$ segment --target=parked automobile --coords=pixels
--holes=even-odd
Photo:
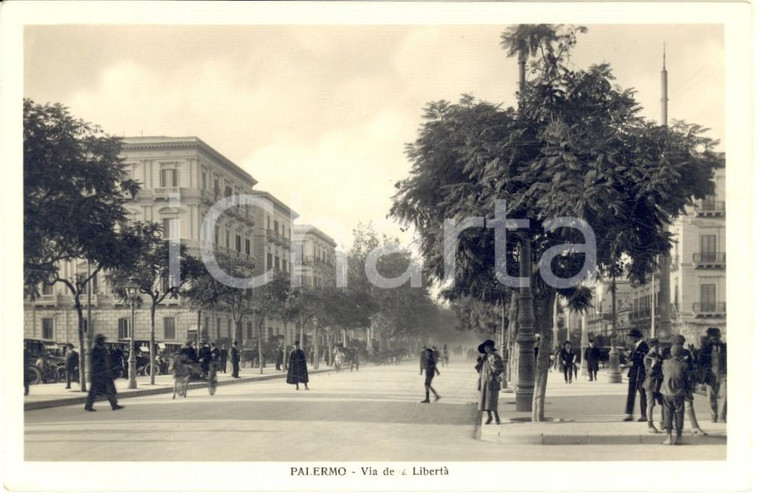
[[[65,360],[62,349],[66,344],[58,343],[52,340],[26,338],[24,343],[29,355],[30,361],[27,365],[25,371],[30,384],[49,383],[60,382],[65,381]]]

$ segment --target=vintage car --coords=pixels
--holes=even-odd
[[[29,359],[25,367],[25,371],[29,384],[49,383],[65,381],[65,358],[63,355],[63,350],[66,344],[62,343],[58,343],[52,340],[27,338],[24,341],[24,345],[27,350]]]

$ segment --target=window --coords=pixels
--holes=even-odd
[[[227,321],[227,337],[231,337],[232,335],[232,321],[233,320],[229,319]]]
[[[228,184],[225,188],[225,197],[229,197],[232,196],[232,189]]]
[[[219,245],[220,229],[218,226],[215,226],[214,233],[214,245],[217,246]]]
[[[716,311],[716,284],[702,284],[700,287],[700,299],[701,307],[702,311]]]
[[[276,271],[279,271],[280,269],[280,260],[279,256],[275,256],[275,262],[274,266]]]
[[[129,333],[130,323],[130,319],[125,317],[123,318],[119,318],[118,323],[118,339],[128,339],[130,335]]]
[[[42,295],[52,295],[54,294],[53,287],[52,285],[44,284],[42,286]]]
[[[715,262],[717,259],[716,251],[717,251],[717,235],[702,235],[700,239],[701,253],[701,258],[703,262]]]
[[[216,200],[218,200],[220,193],[219,179],[218,178],[214,178],[214,195]]]
[[[163,323],[164,329],[164,339],[171,340],[176,339],[175,328],[175,319],[172,317],[166,317],[163,319],[164,325]]]
[[[240,235],[236,235],[235,243],[236,247],[236,250],[239,254],[242,250],[242,239]]]
[[[253,326],[251,321],[247,322],[246,333],[246,338],[248,339],[252,339],[253,337]]]
[[[53,318],[42,318],[42,339],[54,339],[54,333]]]
[[[246,256],[250,256],[250,239],[245,239],[245,252]]]
[[[271,220],[269,216],[267,216],[267,230],[270,230],[271,229],[270,222]]]
[[[225,232],[225,246],[228,251],[230,248],[230,233],[227,229]]]
[[[272,264],[273,262],[271,253],[267,253],[267,270],[273,269],[272,268]]]
[[[210,319],[209,317],[205,317],[204,324],[204,328],[203,326],[204,331],[208,334],[209,333],[211,329],[210,324]]]
[[[203,170],[201,176],[201,188],[202,190],[206,190],[207,188],[207,175],[205,170]]]
[[[166,218],[162,220],[163,224],[163,239],[179,239],[179,219]]]
[[[89,283],[92,287],[92,293],[97,295],[98,291],[98,279],[97,275],[93,276]],[[89,289],[89,287],[86,287],[85,292],[86,294]]]
[[[277,234],[279,233],[279,222],[275,220],[274,223],[274,233]]]
[[[274,330],[272,327],[268,327],[267,336],[267,340],[270,341],[272,340],[274,332]]]
[[[216,329],[217,329],[216,333],[221,336],[221,328],[222,330],[221,318],[217,318],[216,323]]]
[[[162,169],[160,172],[160,187],[177,187],[177,169]]]

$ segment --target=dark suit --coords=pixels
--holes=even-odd
[[[647,414],[646,392],[643,386],[646,376],[646,367],[644,363],[644,357],[649,353],[649,348],[645,341],[641,341],[638,346],[632,349],[630,360],[631,365],[628,373],[629,383],[625,413],[632,416],[637,392],[639,392],[641,417],[646,418]]]
[[[231,360],[233,368],[231,377],[239,378],[239,371],[240,353],[238,349],[233,345],[230,351]]]
[[[108,400],[113,408],[117,406],[116,391],[113,379],[109,353],[103,345],[96,345],[93,348],[91,354],[91,384],[85,408],[92,408],[95,399],[97,395],[106,395]]]
[[[713,422],[719,421],[726,421],[727,411],[727,345],[722,342],[712,343],[708,341],[703,346],[699,353],[700,373],[705,384]]]
[[[66,356],[65,365],[66,389],[70,389],[72,380],[76,381],[78,379],[76,375],[77,369],[79,365],[79,356],[77,352],[71,349]]]
[[[228,350],[226,349],[221,349],[220,353],[221,367],[222,372],[226,374],[228,355]]]

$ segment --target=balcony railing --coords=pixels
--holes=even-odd
[[[698,206],[696,210],[697,216],[725,216],[725,201],[703,200]]]
[[[269,242],[277,243],[279,239],[278,233],[275,231],[271,229],[267,229],[266,233],[266,237]]]
[[[693,263],[696,268],[705,267],[725,267],[726,263],[726,252],[698,252],[693,254]]]
[[[180,198],[180,188],[175,186],[176,187],[159,187],[154,189],[154,199],[161,199]]]
[[[693,304],[693,310],[694,316],[724,315],[726,314],[726,302],[720,302],[710,301],[706,302],[702,301],[703,302],[697,302]]]

